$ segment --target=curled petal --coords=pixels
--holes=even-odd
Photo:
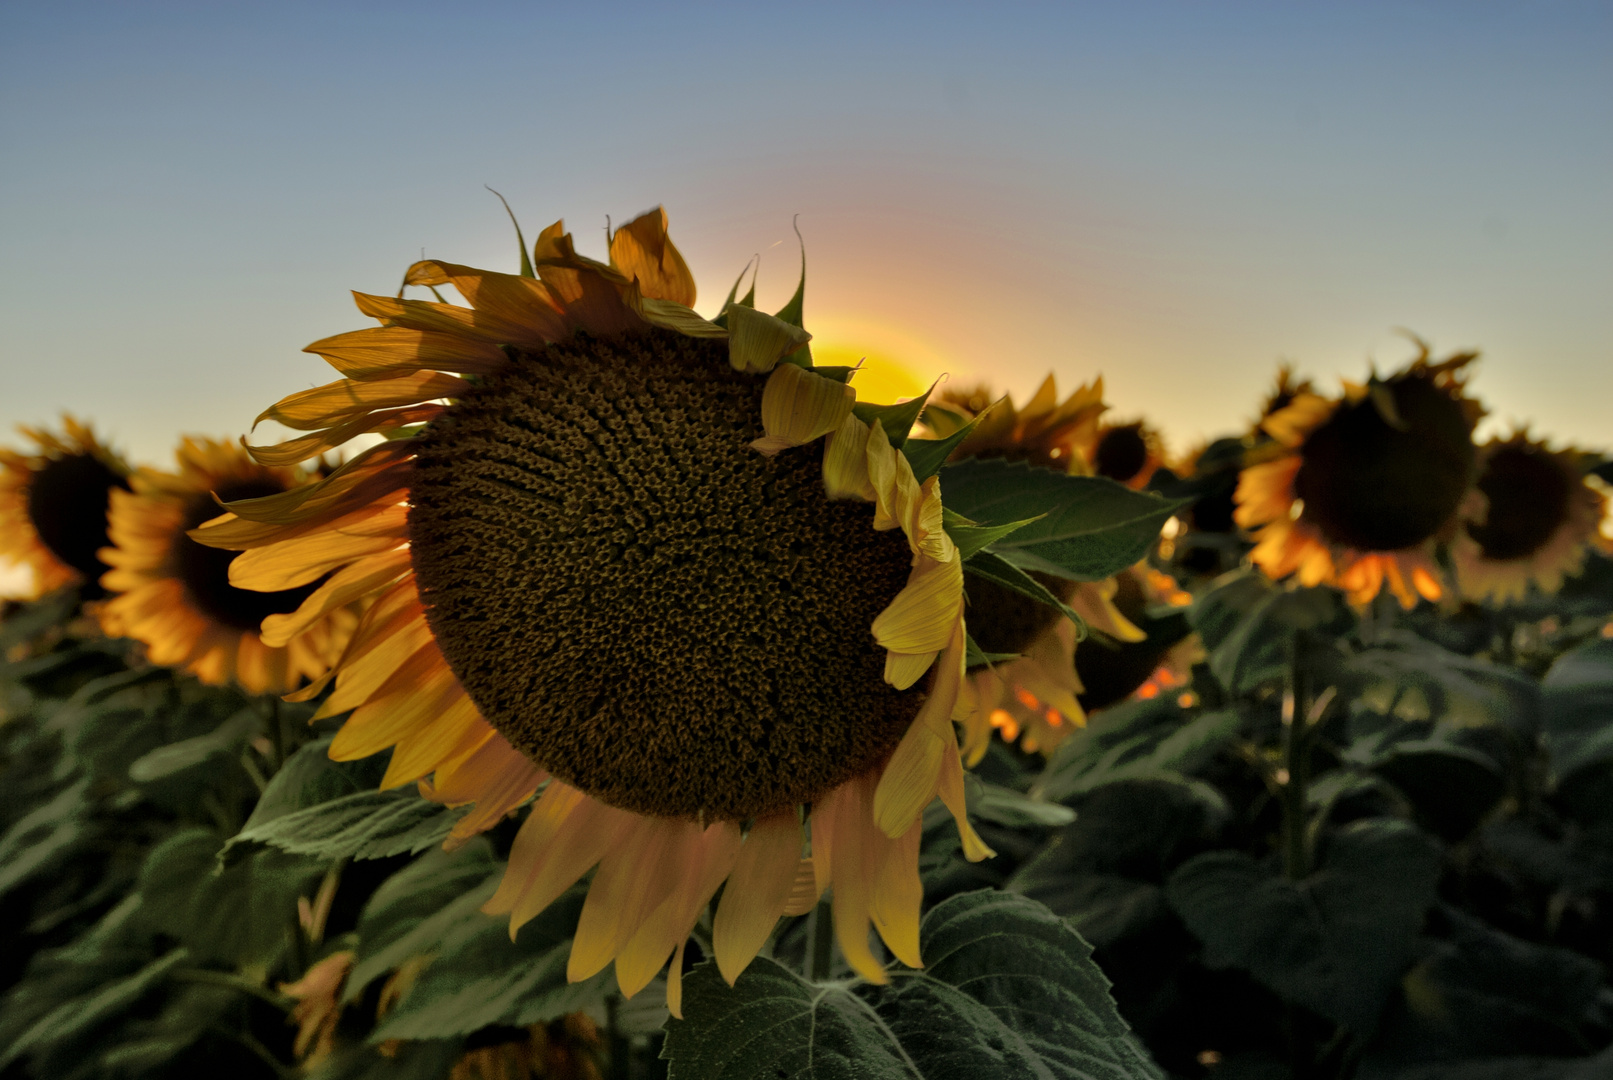
[[[763,394],[762,411],[764,438],[752,442],[752,447],[765,454],[772,455],[785,448],[806,444],[838,428],[850,414],[856,396],[851,387],[820,376],[793,364],[782,364],[774,368]]]
[[[771,371],[778,362],[810,340],[811,335],[801,328],[749,307],[735,305],[728,309],[729,349],[730,364],[737,371],[759,374]]]

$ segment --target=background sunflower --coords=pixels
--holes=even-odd
[[[344,605],[325,610],[289,642],[267,645],[259,636],[264,618],[294,612],[317,590],[317,582],[269,593],[240,589],[228,583],[232,554],[197,543],[187,532],[224,513],[218,502],[251,500],[281,494],[310,479],[303,469],[257,464],[240,446],[226,441],[185,437],[176,450],[177,473],[141,467],[130,479],[131,490],[113,490],[107,532],[111,543],[98,556],[110,568],[100,582],[113,596],[97,611],[103,628],[110,636],[125,636],[144,642],[151,662],[184,669],[210,685],[233,681],[252,694],[283,693],[325,672],[338,656],[358,617]]]
[[[99,579],[107,568],[98,555],[106,541],[108,496],[112,490],[127,490],[129,467],[116,452],[99,442],[89,426],[64,413],[61,435],[47,428],[20,427],[21,432],[36,444],[36,452],[28,454],[0,448],[0,558],[20,563],[32,570],[32,596],[40,596],[72,583],[83,584],[86,598],[100,595]]]

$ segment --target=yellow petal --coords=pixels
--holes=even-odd
[[[753,448],[770,455],[787,448],[806,444],[838,428],[850,414],[856,396],[850,386],[822,377],[792,363],[774,367],[764,391],[761,410],[765,437],[752,443]]]
[[[421,371],[386,380],[367,381],[341,380],[288,396],[262,412],[254,421],[254,426],[266,420],[273,420],[296,430],[313,430],[349,422],[379,409],[416,404],[438,398],[453,397],[463,393],[470,384],[459,377],[434,371]]]
[[[418,271],[437,271],[460,292],[484,324],[504,327],[507,336],[501,339],[502,343],[535,347],[569,338],[572,328],[546,284],[531,278],[495,272],[433,260],[415,264],[410,271],[411,276]]]
[[[234,587],[258,591],[276,591],[295,588],[316,580],[332,570],[363,557],[392,549],[407,541],[407,507],[398,505],[374,508],[372,513],[350,515],[341,525],[249,551],[238,556],[229,564],[229,581]]]
[[[692,823],[683,823],[683,841],[674,856],[678,870],[676,880],[659,905],[654,906],[616,958],[616,974],[619,988],[627,998],[644,987],[665,964],[669,954],[681,953],[682,947],[714,893],[733,869],[740,846],[740,830],[736,822],[718,822],[702,830]],[[678,972],[669,972],[669,985]]]
[[[923,888],[917,867],[922,829],[922,821],[914,820],[906,832],[884,847],[875,877],[871,908],[872,921],[886,945],[897,959],[910,968],[922,968],[919,934]]]
[[[304,600],[296,610],[290,613],[271,615],[264,620],[261,635],[265,644],[274,647],[284,646],[330,612],[378,591],[410,569],[412,559],[408,549],[401,548],[357,561],[337,572]]]
[[[367,413],[337,426],[272,446],[245,446],[251,457],[260,464],[275,467],[295,465],[333,449],[360,435],[393,430],[415,424],[431,422],[441,414],[443,406],[436,404],[421,404],[401,408],[380,410]]]
[[[486,914],[510,914],[512,941],[520,926],[538,914],[598,863],[606,851],[618,844],[639,818],[608,806],[557,780],[551,780],[516,836],[506,870],[495,895],[481,908]]]
[[[389,326],[466,336],[491,344],[539,343],[532,327],[471,308],[434,302],[418,301],[353,292],[355,303],[362,313]]]
[[[995,852],[986,845],[973,828],[967,816],[962,763],[955,747],[953,752],[943,757],[938,789],[938,795],[954,818],[966,859],[975,862],[995,856]]]
[[[965,662],[963,625],[956,621],[952,636],[937,664],[929,695],[884,769],[877,788],[873,808],[874,820],[887,837],[903,836],[935,796],[944,753],[958,754],[952,722],[963,678]]]
[[[637,816],[620,841],[605,850],[580,914],[568,961],[567,977],[570,982],[586,980],[610,963],[639,927],[642,920],[677,880],[681,849],[678,832],[693,827],[691,823]]]
[[[737,860],[715,917],[713,943],[718,966],[723,977],[731,986],[766,942],[791,898],[802,845],[802,831],[797,813],[793,810],[756,820],[739,850]]]
[[[344,377],[358,379],[383,378],[423,369],[434,369],[465,374],[490,374],[509,364],[508,356],[495,345],[459,334],[414,330],[401,327],[372,327],[326,338],[309,345],[303,351],[321,356]]]
[[[771,371],[778,362],[811,339],[811,335],[803,329],[753,308],[736,305],[728,308],[729,354],[730,364],[737,371],[759,374]]]
[[[874,501],[875,492],[869,476],[867,446],[870,435],[869,427],[854,415],[848,414],[830,435],[825,452],[823,474],[826,493],[831,499],[852,498]]]
[[[728,332],[725,328],[707,320],[691,309],[670,301],[643,297],[637,310],[644,320],[652,325],[676,331],[686,336],[719,339],[728,337]]]
[[[962,560],[955,554],[947,563],[922,559],[912,572],[905,587],[873,621],[872,630],[877,642],[892,653],[920,655],[937,652],[946,647],[961,616],[963,589]],[[910,679],[904,684],[891,683],[902,690],[914,680]]]
[[[691,309],[696,301],[696,285],[688,266],[667,233],[667,218],[663,208],[657,207],[616,230],[610,241],[611,265],[629,280],[637,278],[643,297],[673,302]]]

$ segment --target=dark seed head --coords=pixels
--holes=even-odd
[[[100,595],[99,577],[108,570],[96,553],[107,544],[107,510],[111,488],[129,489],[123,474],[92,453],[76,453],[50,459],[32,476],[27,488],[29,517],[40,540],[57,559],[85,577],[87,594]]]
[[[1314,523],[1329,541],[1363,551],[1392,551],[1411,547],[1436,535],[1451,520],[1472,479],[1476,452],[1470,437],[1471,426],[1462,402],[1427,376],[1412,374],[1379,384],[1390,392],[1401,425],[1391,425],[1370,396],[1341,404],[1328,420],[1309,435],[1300,451],[1302,463],[1293,483],[1297,497],[1303,500],[1303,519]]]
[[[740,820],[806,802],[883,761],[917,713],[920,691],[897,692],[883,681],[884,653],[871,636],[871,622],[906,583],[911,557],[901,531],[874,532],[868,504],[827,500],[821,480],[821,443],[766,457],[748,447],[760,432],[760,401],[765,379],[733,372],[722,344],[659,331],[624,339],[579,338],[518,359],[471,390],[421,436],[411,492],[410,530],[415,570],[434,636],[454,672],[485,717],[515,746],[560,777],[613,806],[657,816]]]

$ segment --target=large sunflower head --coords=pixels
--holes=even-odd
[[[294,590],[330,576],[293,614],[271,617],[265,632],[283,633],[333,603],[367,599],[370,605],[337,666],[320,716],[353,710],[330,749],[341,760],[393,749],[384,785],[420,780],[434,799],[474,805],[455,838],[489,827],[541,788],[489,910],[522,924],[597,865],[567,971],[583,979],[612,963],[625,994],[645,986],[672,954],[668,999],[677,1011],[682,944],[718,885],[727,882],[715,922],[715,958],[732,981],[761,947],[781,913],[809,908],[831,883],[836,934],[848,961],[867,978],[884,978],[867,940],[873,924],[897,958],[917,966],[920,814],[937,793],[954,811],[970,858],[988,855],[963,816],[962,770],[952,720],[967,709],[961,556],[942,526],[939,480],[919,477],[897,446],[917,409],[857,404],[846,369],[813,367],[799,292],[777,316],[730,297],[716,323],[694,313],[695,285],[657,209],[615,232],[606,264],[579,255],[559,222],[542,233],[520,276],[430,260],[410,267],[405,285],[455,288],[465,304],[356,294],[359,309],[382,324],[312,344],[344,378],[285,399],[263,415],[310,435],[251,452],[264,465],[291,465],[368,431],[410,432],[363,452],[318,482],[245,504],[194,534],[211,545],[246,550],[229,571],[237,587]]]
[[[1465,371],[1477,353],[1463,353],[1433,363],[1425,345],[1409,367],[1386,379],[1373,378],[1365,385],[1347,384],[1344,396],[1334,401],[1306,391],[1266,418],[1261,427],[1276,440],[1275,453],[1243,470],[1236,493],[1238,524],[1259,531],[1251,559],[1275,579],[1297,572],[1304,585],[1337,584],[1357,603],[1369,602],[1386,583],[1405,607],[1442,596],[1439,572],[1430,555],[1435,541],[1449,533],[1474,480],[1476,459],[1471,434],[1483,410],[1464,394]]]
[[[106,569],[98,554],[106,542],[109,492],[127,489],[129,468],[120,455],[98,441],[90,427],[64,414],[61,434],[45,428],[21,427],[20,431],[37,445],[32,454],[0,449],[0,557],[27,566],[33,574],[33,595],[38,596],[74,582],[84,584],[87,596],[100,596],[99,579]]]
[[[1492,440],[1479,449],[1477,488],[1483,499],[1471,499],[1449,548],[1460,592],[1466,599],[1503,603],[1522,600],[1532,585],[1549,594],[1558,591],[1564,579],[1582,571],[1589,548],[1609,549],[1598,529],[1608,509],[1608,498],[1586,481],[1593,458],[1572,448],[1555,451],[1521,431],[1505,439]]]
[[[319,587],[316,581],[271,593],[254,591],[230,585],[229,568],[235,554],[195,542],[187,533],[222,513],[218,503],[261,499],[283,494],[310,478],[301,468],[259,465],[238,444],[186,437],[176,451],[177,472],[140,468],[130,478],[132,490],[113,490],[107,532],[111,542],[99,556],[111,568],[100,581],[114,596],[97,611],[104,631],[144,642],[152,662],[184,669],[210,684],[234,681],[251,693],[282,693],[324,673],[340,651],[357,618],[346,605],[323,611],[293,638],[266,643],[258,631],[266,618],[294,613]]]
[[[1092,472],[1082,450],[1093,442],[1104,406],[1102,377],[1080,387],[1060,403],[1054,375],[1049,374],[1033,397],[1022,407],[1016,407],[1011,397],[994,398],[985,385],[955,389],[944,387],[925,413],[925,424],[942,439],[975,420],[975,426],[953,452],[953,460],[999,457],[1077,474]]]

